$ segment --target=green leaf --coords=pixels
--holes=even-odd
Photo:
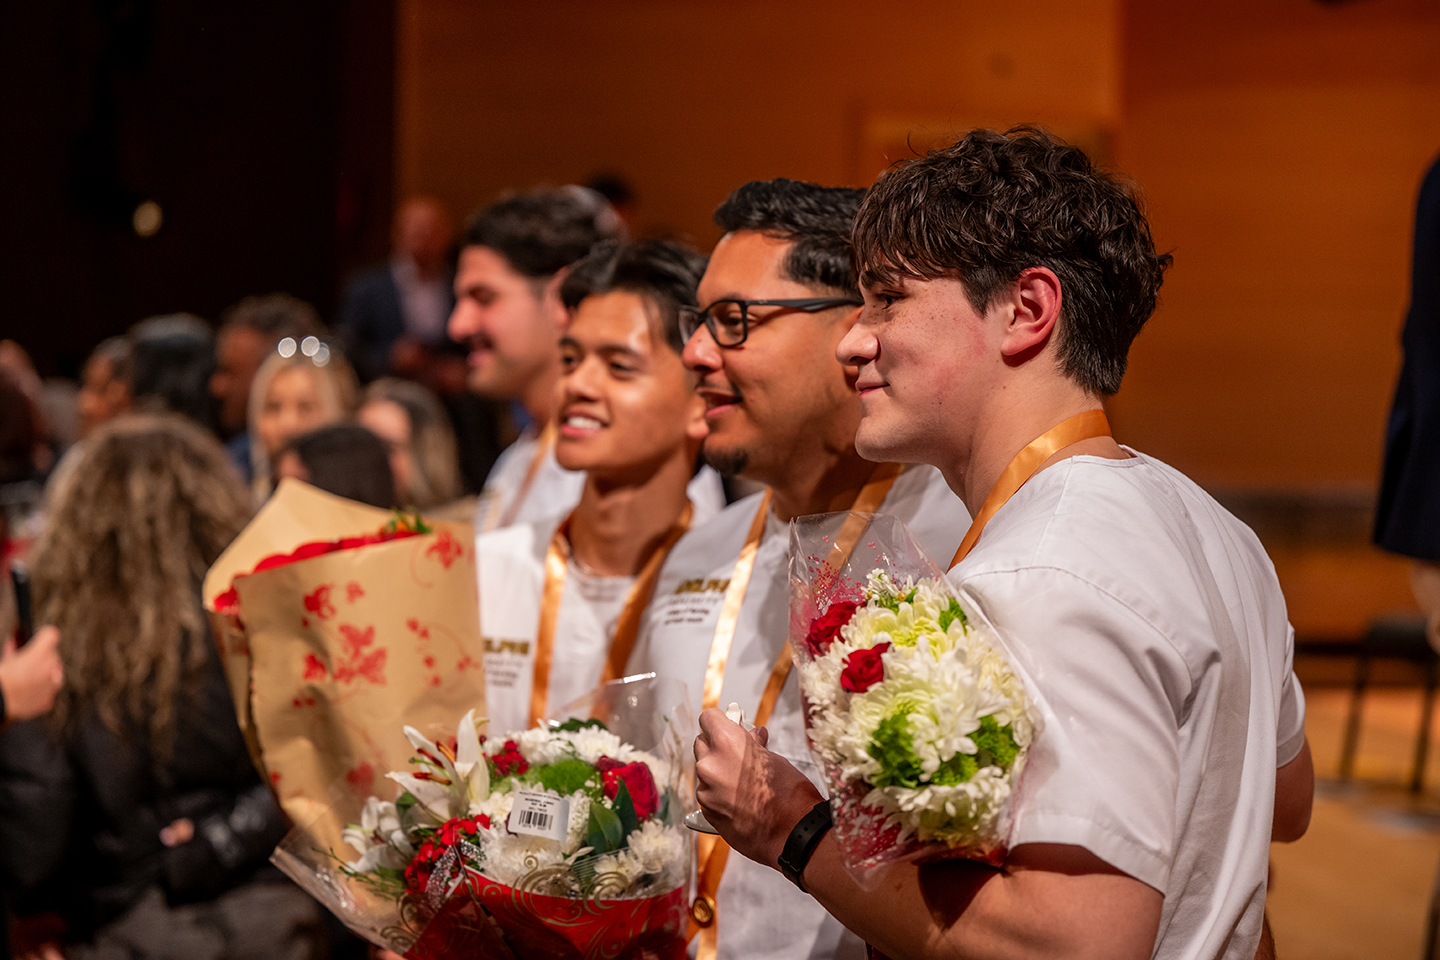
[[[622,836],[628,838],[631,833],[639,829],[639,820],[627,785],[624,780],[620,778],[613,808],[619,819],[622,829]]]
[[[620,820],[615,812],[599,803],[591,803],[586,845],[593,847],[596,853],[608,853],[620,849],[625,839]]]
[[[586,729],[598,729],[605,730],[607,728],[603,722],[594,718],[583,719],[577,718],[572,718],[562,723],[554,729],[566,732],[575,732]]]
[[[407,791],[403,791],[397,798],[395,802],[398,816],[403,819],[405,814],[418,803],[417,798]]]

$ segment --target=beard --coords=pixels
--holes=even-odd
[[[702,447],[702,457],[705,463],[723,477],[732,478],[741,475],[748,464],[748,452],[742,449],[712,449],[708,443]]]

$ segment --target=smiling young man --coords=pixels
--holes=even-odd
[[[664,557],[695,517],[686,491],[705,430],[702,402],[693,394],[694,377],[681,363],[678,312],[692,306],[705,259],[688,249],[665,241],[642,241],[626,246],[604,245],[575,266],[558,292],[571,317],[560,343],[560,375],[556,388],[558,432],[555,454],[560,466],[583,477],[583,490],[573,510],[545,520],[517,524],[479,537],[480,603],[490,729],[496,733],[527,728],[605,680],[620,678]]]
[[[994,622],[1044,719],[1015,800],[1009,859],[998,869],[967,862],[889,868],[872,888],[860,889],[842,866],[832,835],[824,834],[794,875],[832,914],[892,958],[977,957],[1251,958],[1261,938],[1269,842],[1296,839],[1307,825],[1314,779],[1303,729],[1303,698],[1291,668],[1293,637],[1273,569],[1254,535],[1180,473],[1111,439],[1100,402],[1118,390],[1130,344],[1152,312],[1168,256],[1156,255],[1145,218],[1129,190],[1094,170],[1080,151],[1024,127],[1006,134],[977,130],[952,147],[895,169],[874,186],[856,222],[867,304],[837,355],[858,366],[862,411],[856,447],[869,458],[935,463],[977,516],[949,576]],[[705,714],[697,747],[700,804],[738,851],[774,868],[793,828],[820,798],[803,775],[717,711]]]
[[[935,468],[872,463],[859,456],[853,442],[861,414],[854,387],[854,368],[835,361],[835,348],[853,324],[860,301],[851,259],[850,230],[864,191],[779,179],[742,185],[718,208],[714,221],[726,231],[712,254],[698,291],[702,309],[689,317],[684,363],[698,375],[709,431],[702,450],[706,461],[724,472],[766,484],[770,492],[743,499],[682,539],[666,562],[629,669],[685,681],[696,709],[737,702],[756,723],[768,723],[770,747],[819,784],[821,774],[808,757],[796,680],[788,675],[788,522],[796,516],[852,509],[893,514],[907,523],[921,545],[938,558],[949,558],[970,519]],[[771,870],[736,856],[707,836],[699,844],[699,895],[692,909],[699,960],[864,956],[864,946],[810,898]]]

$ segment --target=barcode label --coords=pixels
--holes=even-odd
[[[567,799],[545,794],[521,790],[515,793],[515,798],[507,823],[510,833],[543,837],[563,842],[568,833],[570,805]]]

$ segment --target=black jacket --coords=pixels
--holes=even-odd
[[[1440,160],[1430,168],[1423,182],[1417,208],[1414,242],[1411,301],[1402,336],[1404,358],[1387,428],[1384,466],[1376,514],[1374,541],[1385,550],[1416,558],[1440,562]]]
[[[91,712],[63,742],[45,719],[15,725],[0,733],[0,873],[17,914],[57,911],[66,919],[71,939],[88,939],[95,929],[127,910],[148,887],[159,884],[173,904],[205,900],[261,875],[277,876],[267,859],[288,825],[251,763],[214,649],[198,682],[177,697],[174,751],[167,760],[153,755],[144,735],[117,737]],[[168,849],[158,839],[161,828],[184,816],[196,824],[194,840]]]

